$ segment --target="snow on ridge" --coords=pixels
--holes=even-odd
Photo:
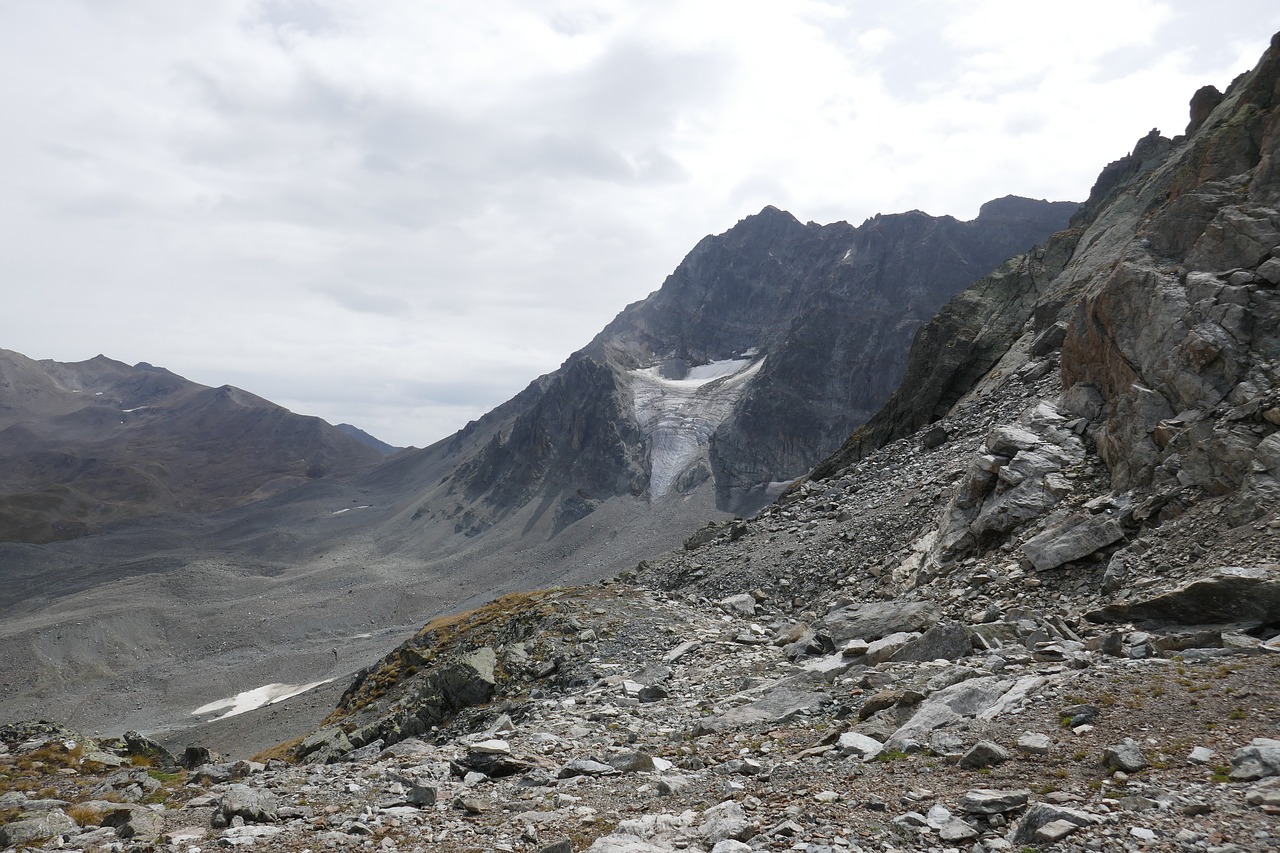
[[[705,459],[711,436],[728,415],[764,362],[763,358],[753,362],[748,357],[716,361],[692,368],[683,379],[668,379],[660,376],[658,367],[643,368],[630,371],[635,414],[640,428],[650,441],[650,499],[654,500],[670,492],[681,475],[700,459]]]

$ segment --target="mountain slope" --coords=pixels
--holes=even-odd
[[[210,512],[254,501],[309,480],[349,476],[382,460],[383,453],[317,418],[301,416],[233,387],[207,388],[145,363],[130,367],[102,356],[75,364],[31,360],[15,352],[0,350],[0,541],[48,542],[92,533],[113,522],[146,516]]]
[[[914,212],[873,218],[860,226],[804,224],[771,206],[697,245],[655,294],[629,307],[563,366],[455,437],[420,453],[447,469],[443,487],[425,494],[419,506],[429,510],[454,503],[457,528],[473,536],[532,502],[538,501],[551,534],[590,514],[601,501],[627,495],[655,502],[710,484],[720,509],[747,513],[769,498],[771,485],[797,476],[830,452],[888,396],[900,376],[910,336],[946,299],[1000,262],[1064,225],[1077,205],[1009,198],[989,202],[971,223]]]

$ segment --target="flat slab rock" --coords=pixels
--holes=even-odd
[[[1111,604],[1085,614],[1093,622],[1149,622],[1200,625],[1234,623],[1244,621],[1274,622],[1280,619],[1280,565],[1251,567],[1224,567],[1210,576],[1193,581],[1179,588],[1142,601]]]
[[[831,699],[828,693],[817,691],[802,691],[789,688],[776,688],[760,699],[745,705],[731,709],[717,716],[698,722],[695,733],[710,733],[760,723],[777,723],[784,722],[801,713],[816,712]]]

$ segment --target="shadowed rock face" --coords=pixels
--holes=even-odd
[[[302,482],[349,475],[380,462],[384,454],[317,418],[301,416],[234,387],[209,388],[144,363],[132,367],[101,356],[74,364],[32,360],[14,352],[0,350],[0,541],[46,542],[93,533],[109,522],[146,516],[214,511],[261,498]]]
[[[1063,227],[1077,206],[1009,197],[987,203],[971,223],[913,212],[872,218],[860,226],[803,224],[787,213],[769,206],[723,234],[703,239],[655,294],[627,308],[582,351],[474,427],[493,433],[482,449],[460,460],[450,477],[455,493],[478,504],[467,523],[478,532],[538,495],[559,501],[557,513],[567,524],[591,511],[593,501],[628,493],[656,500],[713,479],[720,508],[747,513],[769,497],[768,484],[796,477],[826,455],[882,403],[899,381],[912,333],[951,296],[1008,257]],[[719,377],[719,366],[732,363],[742,372]],[[700,370],[715,381],[695,382]]]

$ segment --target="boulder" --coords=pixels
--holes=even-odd
[[[1024,789],[1009,790],[987,789],[976,789],[968,792],[963,796],[959,804],[960,810],[968,814],[985,815],[1000,814],[1019,809],[1027,804],[1031,791]]]
[[[961,756],[957,765],[963,769],[975,769],[991,767],[1003,763],[1012,757],[1009,751],[1000,745],[988,740],[980,740]]]
[[[1103,762],[1109,769],[1129,773],[1135,773],[1149,766],[1149,763],[1143,754],[1138,744],[1130,738],[1125,738],[1118,744],[1105,748],[1103,752]]]
[[[1069,562],[1089,556],[1099,550],[1124,538],[1124,533],[1117,521],[1104,514],[1094,515],[1075,515],[1053,526],[1024,543],[1022,549],[1037,571],[1048,571]]]
[[[78,830],[76,822],[59,809],[55,809],[37,815],[13,821],[0,826],[0,847],[6,848],[35,843],[66,833]]]
[[[1272,565],[1252,567],[1224,567],[1210,576],[1199,579],[1171,591],[1138,601],[1112,604],[1085,614],[1093,622],[1135,622],[1144,621],[1190,625],[1202,625],[1247,622],[1270,623],[1280,621],[1280,566]]]
[[[698,834],[704,843],[713,845],[726,839],[745,841],[755,834],[753,825],[748,819],[740,803],[730,800],[707,809],[703,814],[703,818],[698,828]]]
[[[251,823],[269,823],[277,821],[277,799],[271,791],[260,788],[252,788],[243,784],[231,784],[223,794],[219,802],[217,811],[229,825],[233,818],[238,816]]]
[[[1045,803],[1037,803],[1028,808],[1008,840],[1016,847],[1039,843],[1048,843],[1062,837],[1077,828],[1091,825],[1094,821],[1092,816],[1083,811]],[[1064,832],[1065,827],[1056,827],[1047,834],[1055,838],[1045,838],[1040,836],[1041,830],[1061,821],[1073,828]]]
[[[116,808],[106,813],[101,820],[101,825],[114,828],[119,838],[146,842],[156,840],[164,830],[164,822],[162,816],[148,808],[136,805],[125,805]]]
[[[830,613],[822,620],[826,633],[837,645],[852,639],[875,640],[894,633],[924,631],[936,624],[942,616],[937,606],[928,602],[900,601],[885,601],[853,604]]]
[[[826,692],[807,691],[788,687],[776,687],[761,698],[749,704],[730,709],[715,717],[698,721],[694,734],[703,734],[762,723],[773,724],[784,722],[802,713],[816,712],[831,699]]]
[[[1250,745],[1238,749],[1232,754],[1230,778],[1235,781],[1252,781],[1269,777],[1280,776],[1280,740],[1265,738],[1255,738]]]
[[[936,624],[918,637],[911,640],[892,654],[888,659],[893,662],[910,661],[931,661],[939,659],[953,660],[973,654],[972,633],[968,627],[960,623]]]

